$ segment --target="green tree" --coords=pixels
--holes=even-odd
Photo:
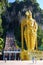
[[[2,25],[2,19],[0,17],[0,38],[3,34],[3,30]]]
[[[19,3],[19,0],[14,0],[18,3]]]
[[[1,2],[1,8],[3,12],[5,11],[8,5],[8,0],[1,0],[0,4]]]
[[[43,51],[43,39],[42,37],[41,42],[42,42],[39,48],[39,50]]]
[[[0,38],[3,34],[3,32],[2,23],[1,14],[2,12],[0,14]]]
[[[4,41],[1,37],[0,39],[0,51],[2,51],[4,46]]]
[[[0,38],[3,34],[3,28],[2,24],[3,20],[2,22],[2,16],[6,10],[7,5],[8,1],[7,3],[8,0],[1,0],[0,3]]]
[[[37,0],[30,0],[33,4],[38,2],[37,1]]]
[[[38,48],[39,50],[43,50],[43,31],[39,26],[38,29],[38,34],[37,32],[38,38]]]

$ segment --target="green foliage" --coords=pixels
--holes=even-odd
[[[4,41],[1,37],[0,39],[0,51],[2,51],[4,46]]]
[[[0,1],[0,14],[2,14],[2,3]]]
[[[38,38],[38,48],[39,50],[43,50],[43,31],[39,26],[38,29],[38,34],[37,32]]]
[[[19,0],[14,0],[18,3],[19,3]]]
[[[2,19],[0,17],[0,38],[3,34],[3,30],[2,25]]]
[[[28,0],[23,0],[25,2]]]
[[[37,0],[30,0],[32,3],[33,4],[37,3]]]
[[[16,39],[15,45],[18,45],[16,46],[21,47],[21,42],[20,42],[17,40]]]

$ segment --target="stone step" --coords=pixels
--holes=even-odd
[[[5,48],[5,50],[9,50],[7,49],[11,47],[14,45],[14,35],[11,31],[11,33],[7,33],[6,36]]]

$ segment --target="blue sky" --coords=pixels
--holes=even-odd
[[[14,2],[16,0],[7,0],[10,2]]]
[[[43,10],[43,0],[38,0],[36,1],[40,4],[40,8],[42,8]]]
[[[40,4],[40,8],[42,8],[43,10],[43,0],[38,0],[36,1]],[[14,2],[16,0],[7,0],[10,2]]]

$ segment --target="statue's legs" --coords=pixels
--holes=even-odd
[[[30,37],[30,41],[31,47],[30,45],[32,51],[33,50],[35,49],[36,41],[36,35],[32,34]]]
[[[26,44],[28,50],[30,50],[30,38],[29,31],[28,33],[26,29],[24,32],[24,36]]]

